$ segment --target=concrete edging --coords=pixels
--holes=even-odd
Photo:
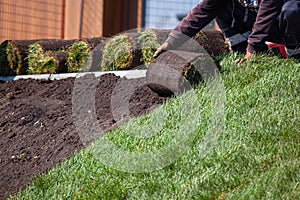
[[[97,77],[102,76],[100,75],[108,74],[112,73],[116,75],[116,76],[125,77],[129,79],[137,78],[141,78],[146,77],[146,74],[147,70],[128,70],[124,71],[113,71],[89,72],[75,73],[55,74],[51,74],[31,75],[27,75],[7,76],[0,76],[0,80],[3,81],[13,81],[21,79],[28,79],[47,80],[59,80],[69,78],[76,78],[84,76],[89,74],[93,74]]]

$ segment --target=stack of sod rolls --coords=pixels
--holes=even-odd
[[[51,73],[67,73],[87,71],[102,71],[129,70],[137,67],[146,69],[150,63],[154,61],[153,56],[157,48],[164,43],[172,30],[145,29],[132,32],[122,33],[109,38],[98,37],[77,39],[78,40],[8,40],[3,42],[0,46],[0,76],[11,75],[36,74]],[[196,52],[200,53],[206,52],[212,56],[217,56],[229,52],[229,47],[221,33],[216,30],[202,30],[195,35],[192,40],[197,42],[203,49],[199,52],[199,48],[189,44],[188,42],[176,50]]]
[[[94,53],[98,58],[92,59],[96,62],[93,62],[93,69],[98,70],[100,69],[104,71],[123,70],[133,69],[134,68],[139,67],[139,69],[144,68],[153,60],[153,56],[156,50],[167,38],[170,31],[168,30],[160,30],[146,29],[146,30],[134,32],[127,33],[123,33],[115,36],[109,39],[102,47],[98,49],[98,53]]]

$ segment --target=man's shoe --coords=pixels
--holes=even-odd
[[[266,42],[266,44],[268,47],[270,52],[275,55],[279,56],[283,58],[288,58],[287,51],[286,53],[286,48],[284,44],[279,44],[270,42]]]
[[[294,58],[298,60],[299,62],[300,60],[300,48],[292,49],[290,49],[286,48],[287,56],[290,58]]]

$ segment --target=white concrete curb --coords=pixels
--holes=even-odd
[[[102,75],[112,73],[116,75],[116,76],[125,77],[129,79],[146,77],[146,71],[148,70],[127,70],[125,71],[113,71],[89,72],[75,73],[55,74],[51,74],[31,75],[27,75],[7,76],[0,76],[0,80],[3,81],[12,81],[22,79],[26,79],[53,80],[57,80],[69,78],[73,77],[77,77],[76,78],[84,76],[88,74],[93,74],[97,77],[101,76]]]

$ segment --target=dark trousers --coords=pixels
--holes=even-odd
[[[289,0],[283,5],[282,10],[282,11],[278,17],[278,26],[280,34],[287,48],[291,49],[295,49],[300,47],[299,45],[300,43],[300,1],[298,0]]]
[[[226,7],[223,12],[216,17],[216,21],[222,32],[225,37],[230,41],[232,51],[244,53],[246,49],[247,45],[247,38],[251,32],[256,19],[257,13],[254,9],[248,9],[246,14],[246,8],[237,2],[235,0],[234,3],[229,3]],[[272,41],[268,42],[284,43],[289,48],[293,49],[299,47],[300,37],[300,0],[289,0],[284,3],[282,10],[280,14],[277,19],[277,25],[276,30],[270,37]]]

